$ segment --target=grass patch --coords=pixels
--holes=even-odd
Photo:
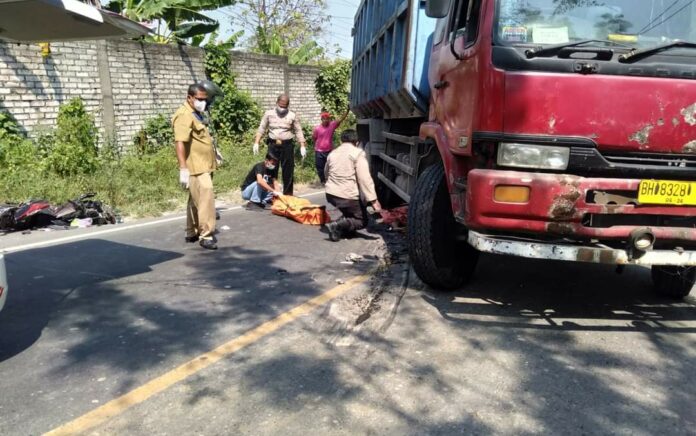
[[[155,216],[167,211],[179,209],[185,205],[187,193],[180,188],[178,182],[178,167],[173,146],[163,147],[151,154],[130,154],[108,157],[101,154],[97,160],[96,169],[88,173],[71,175],[61,175],[40,162],[40,154],[37,148],[35,159],[25,159],[26,164],[17,165],[0,172],[0,202],[18,202],[40,198],[56,203],[60,203],[89,191],[97,192],[98,197],[125,215],[138,217]],[[234,138],[220,141],[220,147],[226,162],[215,174],[214,183],[217,196],[237,189],[252,166],[263,159],[265,147],[257,157],[252,154],[253,132]],[[299,157],[299,147],[296,147],[297,153],[295,176],[296,183],[307,183],[315,180],[314,157],[312,146],[308,143],[308,155],[303,163]],[[29,147],[24,141],[22,147]]]

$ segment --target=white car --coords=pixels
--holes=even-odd
[[[4,256],[0,253],[0,311],[2,311],[4,305],[7,297],[8,291],[8,286],[5,265]]]

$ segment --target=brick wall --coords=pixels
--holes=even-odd
[[[122,145],[130,142],[135,134],[143,126],[143,121],[159,113],[170,115],[185,101],[188,86],[198,80],[205,79],[204,55],[202,50],[190,47],[126,42],[109,42],[108,47],[109,68],[114,99],[114,114],[118,140]]]
[[[0,44],[0,111],[8,111],[15,117],[26,132],[31,132],[41,125],[52,126],[56,119],[59,105],[77,96],[82,97],[89,111],[95,114],[96,123],[103,133],[101,118],[101,90],[97,72],[96,43],[65,43],[52,45],[52,55],[44,60],[37,45],[10,45]]]
[[[147,119],[160,113],[170,114],[184,101],[187,87],[192,82],[205,78],[204,65],[204,52],[199,48],[141,43],[130,41],[51,43],[51,56],[43,58],[37,45],[0,44],[0,111],[10,112],[30,135],[41,126],[53,126],[61,103],[79,95],[84,100],[87,108],[94,116],[103,139],[107,126],[113,126],[115,136],[121,146],[129,146],[135,133],[139,130]],[[264,109],[273,108],[278,93],[289,92],[291,99],[291,107],[304,123],[317,123],[320,109],[314,91],[314,81],[319,68],[307,66],[288,66],[286,57],[255,54],[233,51],[231,55],[231,69],[240,88],[248,91]]]
[[[319,68],[312,66],[302,66],[292,65],[288,67],[288,91],[291,98],[291,107],[300,117],[303,122],[315,124],[320,121],[321,105],[318,101],[315,90],[314,82],[319,72]]]
[[[303,123],[318,123],[321,106],[317,100],[315,92],[314,81],[319,71],[319,67],[288,65],[286,56],[278,56],[232,51],[231,56],[231,69],[235,76],[235,82],[239,88],[248,91],[264,110],[274,107],[279,93],[289,93],[291,101],[290,108],[295,112]]]

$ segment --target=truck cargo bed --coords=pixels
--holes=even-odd
[[[364,0],[356,13],[354,29],[353,65],[351,91],[351,107],[359,118],[397,118],[420,117],[426,115],[429,96],[428,74],[428,61],[436,20],[425,16],[425,2],[417,0]]]

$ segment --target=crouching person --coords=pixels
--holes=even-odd
[[[266,156],[264,161],[257,163],[250,171],[241,187],[243,200],[248,200],[246,208],[249,210],[262,210],[271,203],[273,197],[281,195],[282,188],[277,180],[279,159],[270,151]]]
[[[338,209],[342,215],[339,219],[328,224],[329,236],[332,241],[338,241],[343,237],[352,235],[358,230],[366,227],[368,219],[365,202],[372,205],[376,212],[381,211],[381,206],[377,199],[374,184],[370,172],[365,152],[357,146],[358,138],[355,130],[350,129],[343,132],[341,136],[341,145],[329,154],[325,168],[326,183],[325,187],[327,201]]]

